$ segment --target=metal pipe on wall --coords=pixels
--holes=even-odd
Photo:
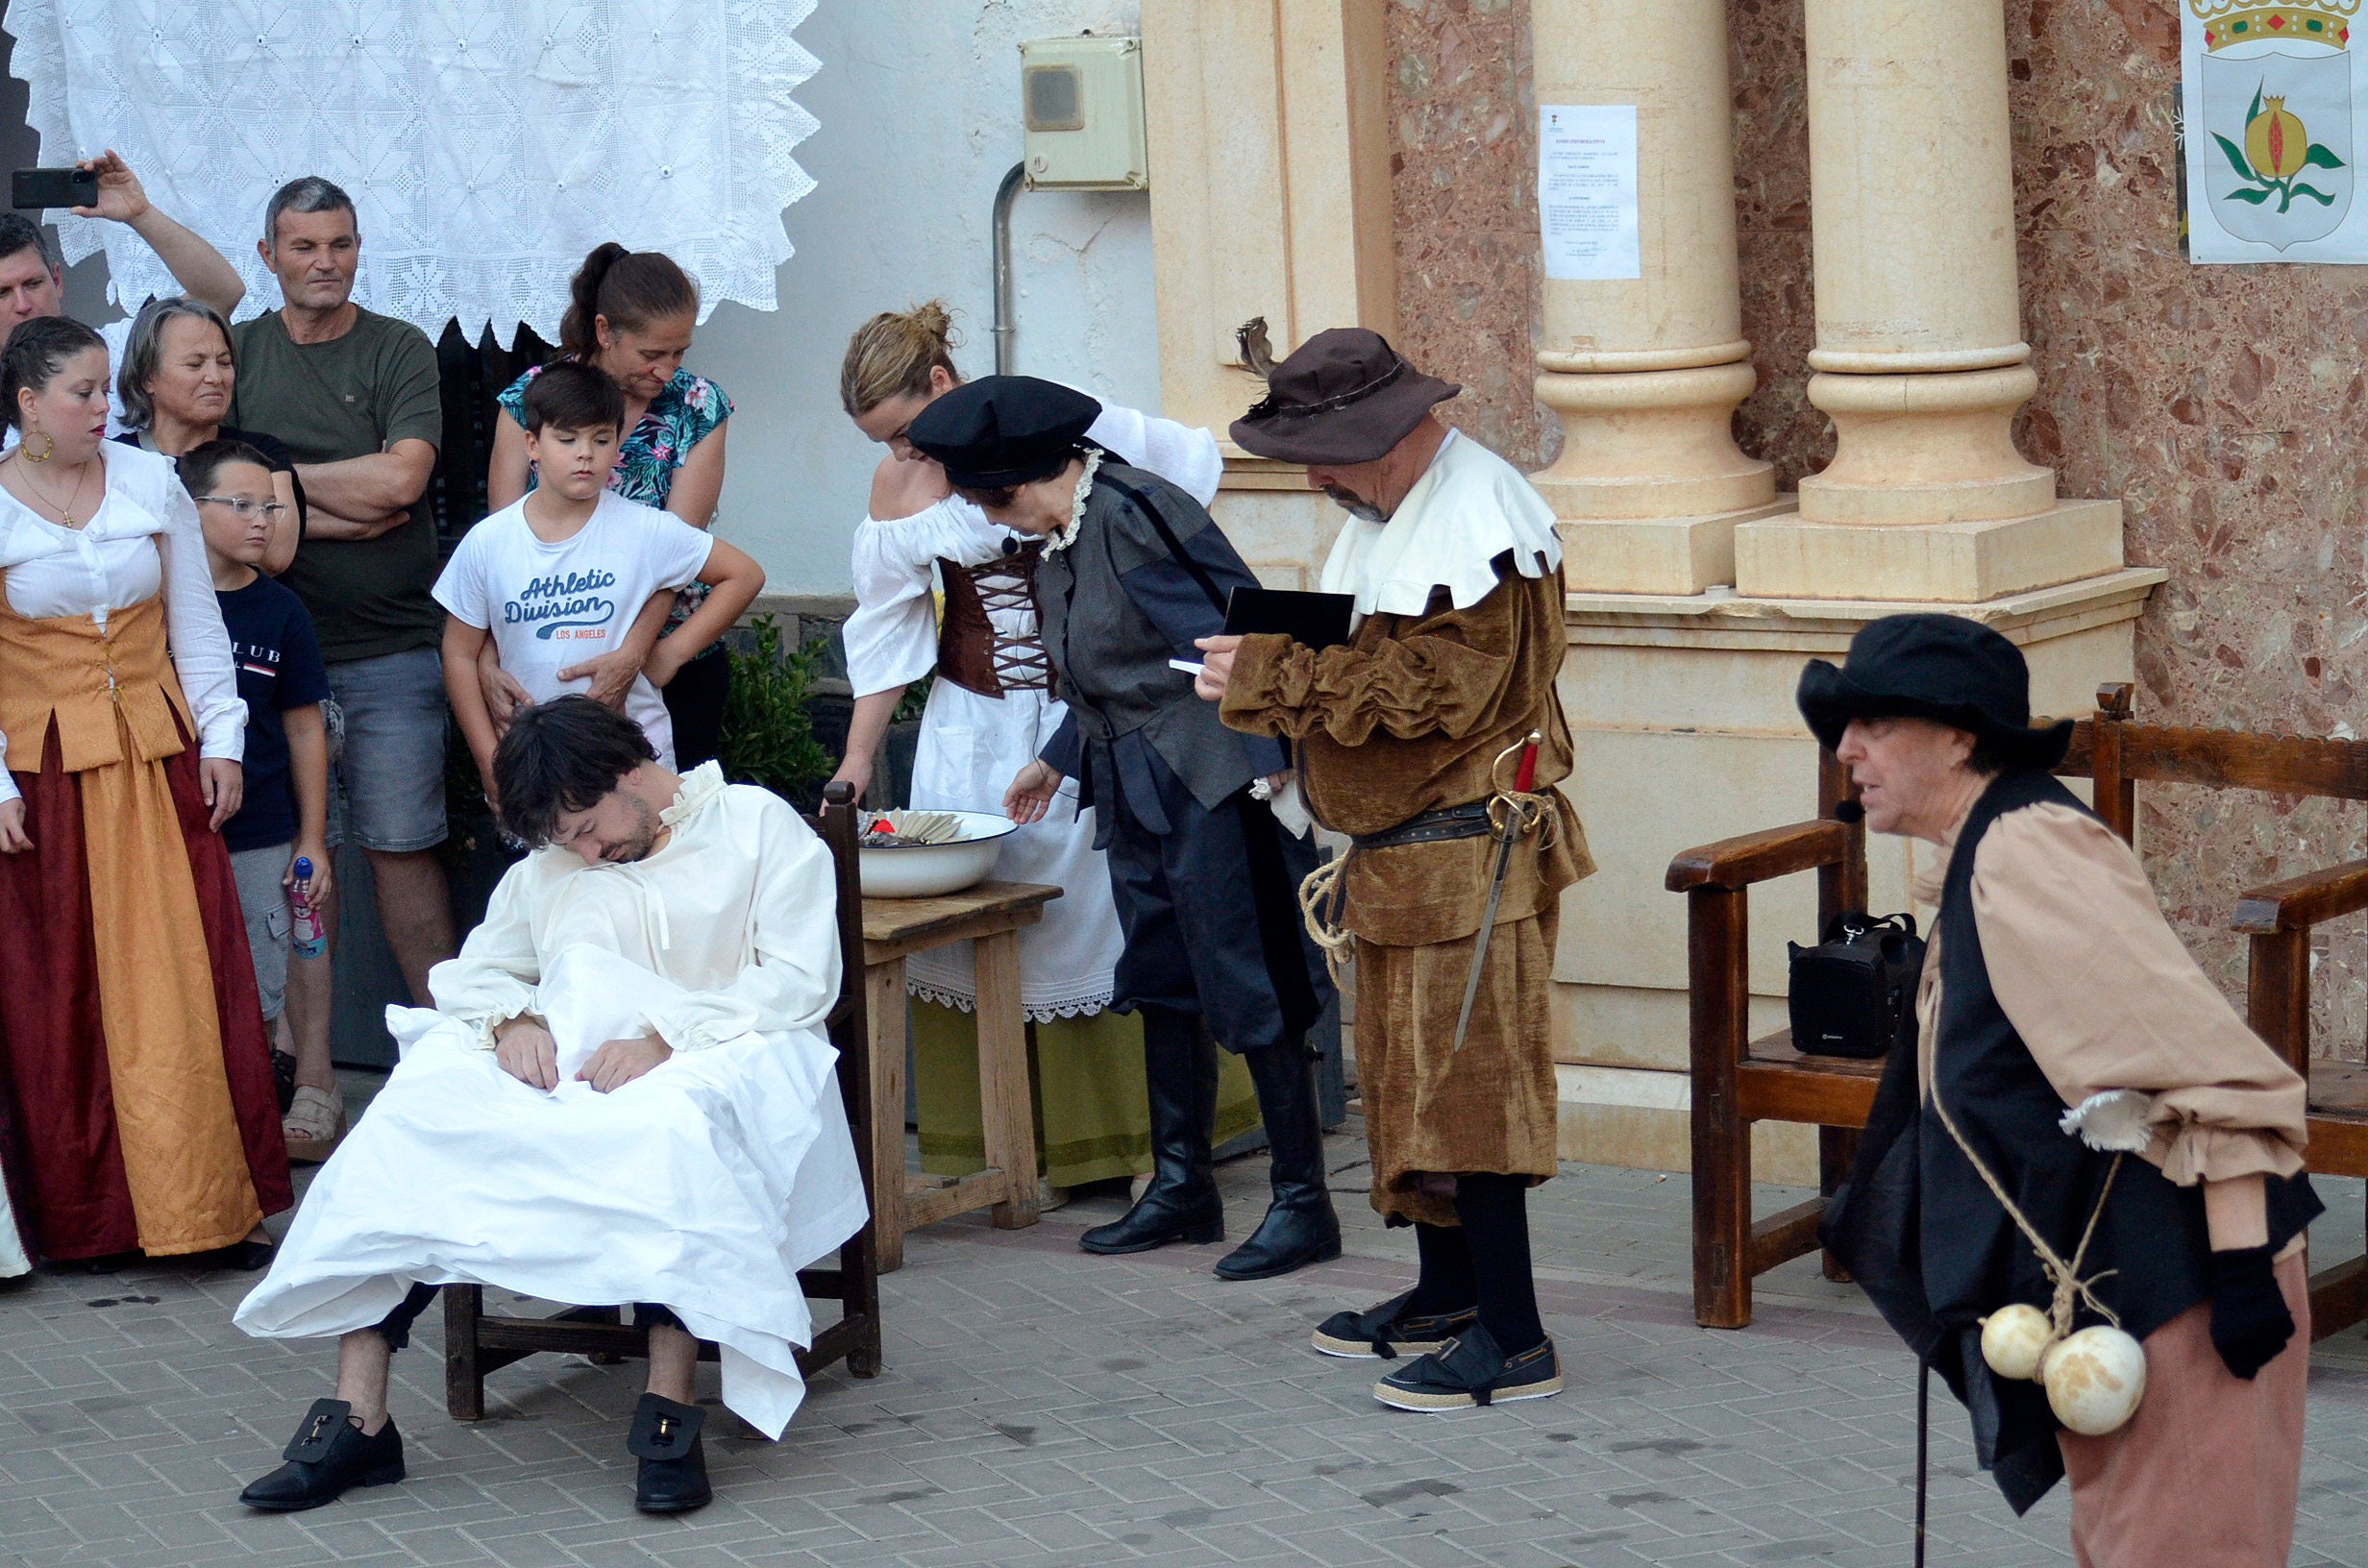
[[[991,331],[995,352],[995,374],[1012,375],[1016,317],[1011,298],[1011,213],[1017,196],[1024,183],[1025,163],[1015,163],[999,184],[993,208],[993,325]]]

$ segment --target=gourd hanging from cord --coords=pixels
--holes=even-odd
[[[2146,1365],[2142,1345],[2119,1326],[2118,1315],[2093,1293],[2094,1279],[2082,1279],[2080,1269],[2127,1152],[2116,1152],[2072,1260],[2062,1259],[2029,1220],[1960,1132],[1936,1089],[1930,1099],[1945,1129],[2036,1253],[2055,1292],[2048,1311],[2024,1303],[2010,1303],[1980,1320],[1983,1358],[1993,1374],[2017,1381],[2036,1380],[2045,1387],[2052,1411],[2066,1429],[2084,1435],[2102,1435],[2119,1429],[2133,1416],[2145,1390]],[[2072,1326],[2077,1304],[2083,1300],[2109,1321],[2075,1332]]]

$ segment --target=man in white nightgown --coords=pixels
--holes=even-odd
[[[803,1393],[793,1352],[812,1335],[796,1271],[835,1250],[866,1218],[859,1174],[823,1024],[841,984],[832,859],[792,807],[763,789],[727,785],[712,762],[680,777],[659,767],[637,724],[584,698],[565,697],[518,713],[494,759],[501,815],[512,833],[540,847],[508,872],[459,955],[431,971],[434,1010],[388,1008],[402,1062],[308,1193],[270,1272],[236,1311],[237,1326],[260,1337],[341,1336],[336,1399],[316,1401],[278,1468],[240,1494],[250,1507],[293,1512],[404,1475],[401,1440],[386,1409],[387,1363],[437,1286],[469,1282],[582,1307],[631,1304],[649,1334],[650,1380],[628,1443],[640,1461],[635,1502],[646,1512],[682,1512],[710,1499],[691,1380],[699,1337],[721,1345],[724,1403],[771,1436],[779,1435]]]

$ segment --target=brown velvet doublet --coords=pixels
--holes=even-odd
[[[1279,636],[1247,637],[1237,653],[1221,713],[1233,728],[1295,741],[1302,792],[1322,825],[1354,836],[1377,833],[1428,810],[1483,800],[1513,780],[1511,760],[1492,783],[1492,763],[1534,730],[1543,735],[1535,787],[1554,804],[1551,829],[1522,838],[1514,851],[1474,1011],[1462,1050],[1453,1049],[1454,1027],[1498,850],[1493,836],[1355,851],[1344,872],[1344,927],[1358,939],[1357,1056],[1374,1170],[1372,1202],[1385,1215],[1455,1224],[1452,1204],[1424,1173],[1493,1172],[1547,1178],[1555,1171],[1556,1099],[1548,1010],[1558,894],[1594,869],[1577,814],[1554,786],[1571,772],[1572,740],[1555,688],[1566,647],[1561,575],[1526,578],[1500,558],[1496,589],[1461,611],[1441,592],[1419,616],[1369,615],[1347,646],[1317,650]]]

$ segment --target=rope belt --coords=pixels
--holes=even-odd
[[[1311,940],[1322,952],[1335,984],[1345,982],[1345,966],[1354,939],[1341,923],[1344,911],[1344,872],[1356,855],[1370,850],[1487,836],[1493,831],[1492,799],[1432,809],[1377,833],[1352,836],[1347,852],[1320,866],[1303,880],[1298,894],[1303,920]]]

